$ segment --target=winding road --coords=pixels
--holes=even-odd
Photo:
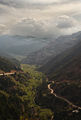
[[[56,97],[64,101],[74,108],[80,110],[81,110],[81,107],[78,106],[74,104],[65,98],[61,96],[57,95],[51,87],[52,82],[51,84],[50,82],[50,84],[48,84],[48,89],[49,89],[51,94],[52,94]],[[54,80],[53,82],[54,85]],[[76,112],[76,111],[75,110],[75,112]]]

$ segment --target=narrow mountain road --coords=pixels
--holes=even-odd
[[[58,95],[54,92],[54,90],[51,88],[51,85],[52,83],[48,84],[48,88],[50,91],[51,94],[53,94],[56,97],[64,101],[74,108],[79,110],[81,110],[81,107],[78,106],[74,104],[65,98],[63,97]],[[54,82],[53,82],[54,83]]]
[[[14,75],[15,73],[15,72],[13,73],[6,73],[0,74],[0,76],[2,76],[5,75],[3,76]]]

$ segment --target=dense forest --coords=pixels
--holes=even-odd
[[[46,108],[47,107],[41,107],[40,105],[38,106],[35,101],[36,93],[38,86],[42,84],[45,79],[45,76],[43,74],[36,71],[34,66],[30,67],[29,65],[23,65],[21,66],[24,71],[23,73],[16,73],[13,75],[12,75],[4,76],[6,75],[0,76],[0,109],[0,120],[48,120],[46,119],[50,120],[53,114],[51,110]],[[10,68],[11,70],[11,67]]]
[[[13,59],[8,60],[7,58],[1,57],[0,58],[0,71],[10,72],[12,70],[20,70],[20,64],[17,60]]]

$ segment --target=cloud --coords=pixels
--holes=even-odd
[[[2,8],[0,8],[0,15],[4,13],[7,13],[6,9]]]
[[[30,7],[34,7],[38,8],[39,7],[46,7],[52,5],[64,4],[69,3],[76,2],[80,2],[80,0],[0,0],[0,4],[11,7],[19,8]]]
[[[18,23],[14,26],[13,27],[10,32],[10,34],[15,35],[19,35],[28,37],[43,38],[49,38],[58,37],[56,36],[60,35],[61,31],[60,32],[58,28],[56,28],[55,24],[54,24],[50,21],[44,21],[33,19],[24,19]]]
[[[81,8],[81,1],[79,0],[0,0],[0,24],[4,25],[6,27],[1,28],[1,34],[17,35],[28,36],[33,36],[38,38],[42,37],[46,37],[50,38],[55,36],[67,34],[71,34],[71,33],[76,31],[76,32],[80,30],[81,22],[81,12],[80,14]],[[67,32],[65,34],[65,28]]]
[[[42,26],[42,23],[37,21],[34,19],[24,19],[22,20],[15,25],[13,27],[11,31],[11,33],[15,35],[16,33],[16,35],[29,36],[34,36],[32,37],[36,36],[39,36],[39,34],[43,34],[44,28],[40,26]]]
[[[61,35],[72,34],[74,32],[76,32],[80,30],[81,29],[79,24],[74,18],[64,15],[57,17],[56,19],[54,18],[47,20],[38,20],[34,18],[23,19],[15,24],[11,29],[10,32],[11,35],[16,35],[28,37],[43,38],[51,38],[49,39],[57,37]]]
[[[19,8],[22,7],[24,7],[25,3],[25,1],[19,0],[0,0],[0,4],[7,6]]]
[[[65,29],[69,28],[77,26],[75,25],[78,24],[76,20],[71,17],[64,15],[66,16],[60,16],[58,19],[57,27],[61,29]]]
[[[6,28],[7,27],[3,24],[0,24],[0,34],[5,34]]]
[[[80,13],[74,14],[73,17],[74,19],[78,19],[79,22],[81,22],[81,11]]]

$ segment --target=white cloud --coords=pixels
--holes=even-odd
[[[51,38],[55,37],[54,38],[64,34],[64,35],[66,34],[70,34],[74,32],[78,32],[76,31],[80,30],[80,27],[78,23],[72,18],[68,16],[64,15],[62,16],[60,16],[55,19],[55,18],[50,19],[46,20],[38,20],[34,18],[35,19],[31,18],[33,19],[28,18],[30,19],[23,19],[17,23],[13,26],[10,32],[10,34],[15,35],[19,35],[26,36],[30,37],[28,36],[39,38]],[[68,32],[65,32],[66,31]]]
[[[77,24],[78,26],[78,22],[74,19],[71,17],[65,15],[63,16],[59,16],[58,20],[57,27],[61,29],[65,29],[69,28],[76,27]]]
[[[16,35],[16,34],[20,35],[27,36],[43,37],[50,37],[57,36],[63,34],[70,34],[76,31],[76,32],[80,30],[81,26],[81,12],[80,14],[81,8],[81,0],[0,0],[0,24],[4,25],[6,27],[1,28],[0,26],[1,30],[0,33],[3,34],[10,34]],[[66,28],[67,33],[63,32],[65,31]]]
[[[23,19],[23,20],[19,22],[15,25],[13,27],[11,30],[11,34],[15,34],[13,35],[17,34],[15,35],[29,36],[39,36],[39,34],[42,34],[43,35],[44,28],[42,27],[43,25],[42,24],[44,23],[39,22],[34,19]]]
[[[0,24],[0,34],[5,34],[6,30],[6,26],[4,24]]]
[[[24,19],[15,25],[13,27],[10,32],[12,35],[16,35],[29,36],[39,38],[46,38],[44,37],[49,38],[50,37],[51,38],[57,36],[58,36],[58,32],[60,35],[60,32],[58,28],[55,28],[55,24],[51,24],[53,23],[49,21],[44,21],[33,19]]]

